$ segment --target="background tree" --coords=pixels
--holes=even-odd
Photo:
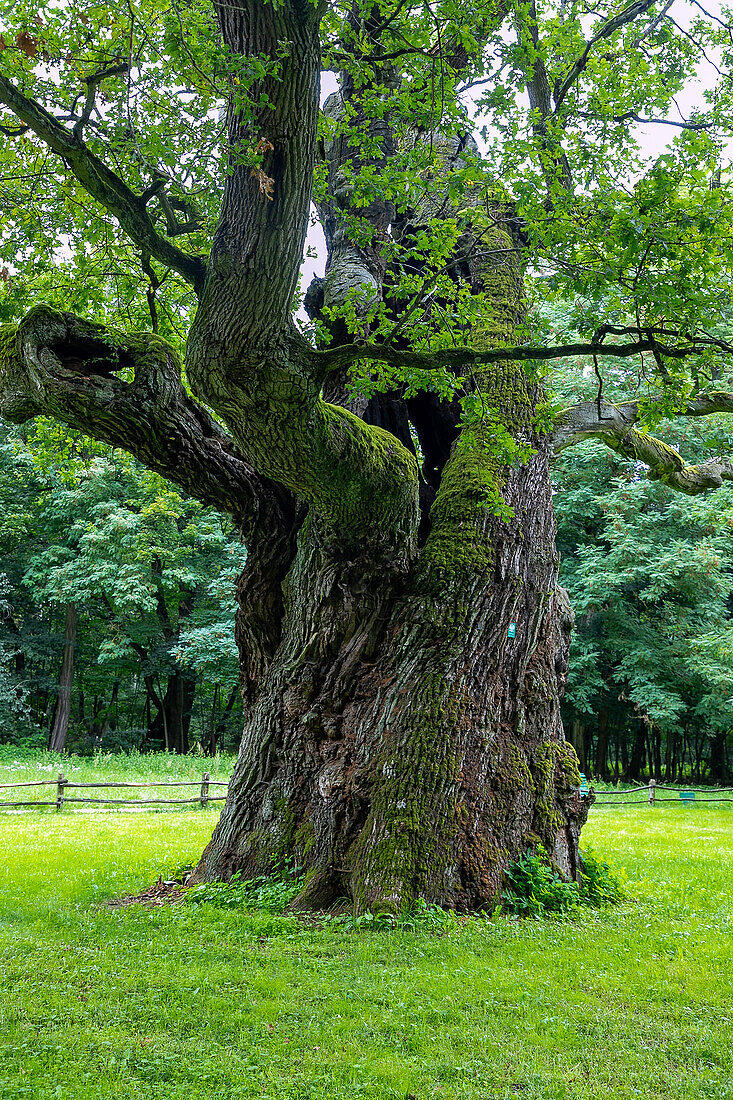
[[[229,520],[182,496],[124,454],[65,432],[51,422],[37,421],[33,428],[9,431],[0,450],[0,506],[7,521],[0,536],[0,567],[5,579],[3,620],[0,628],[12,698],[22,701],[28,724],[19,721],[19,707],[9,705],[0,732],[10,739],[45,736],[51,748],[62,749],[67,742],[78,750],[96,747],[160,748],[183,753],[196,742],[215,751],[217,738],[227,740],[231,713],[242,716],[234,689],[238,669],[233,633],[235,581],[245,557]],[[66,704],[59,722],[60,699]]]
[[[567,730],[588,774],[605,779],[639,780],[642,774],[661,781],[696,780],[729,781],[728,746],[733,725],[733,663],[731,659],[731,612],[733,608],[733,565],[730,536],[733,500],[731,486],[689,500],[646,478],[641,464],[610,452],[599,456],[594,445],[587,443],[563,454],[554,469],[561,575],[577,616],[564,708]],[[659,424],[659,438],[702,461],[713,452],[731,449],[730,427],[725,418],[712,416],[706,420]],[[595,376],[584,377],[578,365],[562,364],[556,376],[557,387],[578,396],[598,388]],[[630,382],[620,371],[605,371],[609,395]]]
[[[247,719],[239,759],[221,820],[196,872],[199,879],[264,869],[277,849],[293,851],[307,871],[301,904],[320,904],[349,892],[360,905],[400,905],[416,895],[463,909],[490,903],[509,859],[540,841],[572,876],[583,817],[576,758],[563,739],[559,709],[572,615],[557,581],[549,463],[551,451],[596,436],[686,493],[716,487],[733,475],[728,458],[693,465],[641,429],[664,415],[731,411],[733,399],[711,376],[713,357],[727,351],[729,190],[719,146],[728,126],[730,39],[725,24],[701,17],[682,27],[668,5],[644,0],[587,14],[583,6],[411,4],[393,0],[327,6],[300,0],[159,6],[149,0],[125,15],[83,4],[73,16],[43,5],[13,7],[4,30],[0,98],[4,105],[9,311],[36,297],[35,255],[45,290],[60,256],[83,277],[72,291],[56,290],[60,310],[39,306],[1,333],[0,402],[4,417],[19,422],[43,413],[129,452],[196,499],[234,515],[248,546],[237,625]],[[639,384],[621,407],[596,398],[556,417],[544,394],[542,363],[601,352],[611,357],[641,356]],[[674,149],[648,163],[630,120],[664,120],[707,50],[723,75],[705,116],[682,120]],[[312,197],[329,248],[325,274],[308,291],[309,330],[291,320]],[[539,329],[527,295],[528,280],[543,294],[574,295],[582,338],[568,346]],[[145,304],[154,333],[184,333],[196,300],[185,349],[188,394],[172,344],[133,329]],[[339,90],[318,113],[321,66],[339,73]],[[479,88],[477,126],[464,93]],[[77,317],[86,300],[105,325]],[[144,276],[137,291],[129,272],[136,257]],[[472,134],[485,125],[484,159]]]

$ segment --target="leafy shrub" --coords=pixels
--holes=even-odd
[[[260,910],[270,913],[283,913],[301,889],[302,882],[288,859],[276,861],[270,875],[249,879],[243,879],[238,871],[228,882],[213,882],[191,887],[184,892],[186,901],[196,904],[207,903],[220,908]]]
[[[567,882],[551,864],[543,846],[538,846],[536,853],[529,850],[508,867],[505,873],[505,889],[502,895],[502,903],[505,910],[515,915],[526,916],[540,916],[545,912],[567,913],[578,908],[581,903],[579,887],[576,882]]]
[[[503,910],[515,915],[538,917],[546,913],[569,914],[584,905],[595,907],[617,903],[629,897],[625,882],[606,863],[589,850],[581,854],[581,882],[567,881],[552,864],[545,849],[539,845],[535,853],[529,850],[512,863],[505,873],[505,889],[502,895]]]
[[[591,848],[581,851],[580,875],[581,879],[581,897],[584,903],[595,907],[618,903],[630,897],[625,873],[621,870],[617,872],[609,866],[607,862],[596,856]]]

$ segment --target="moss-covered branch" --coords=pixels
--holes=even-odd
[[[212,416],[188,396],[181,382],[181,366],[171,346],[152,334],[118,334],[75,316],[38,305],[17,325],[0,325],[0,416],[18,424],[40,415],[50,416],[77,430],[126,451],[200,501],[233,515],[242,527],[251,527],[277,497],[287,498],[257,475]]]
[[[617,452],[648,465],[650,478],[662,480],[672,488],[690,495],[696,495],[709,489],[720,487],[724,481],[733,481],[733,461],[726,457],[713,458],[702,464],[688,464],[673,447],[635,427],[642,415],[639,402],[631,402],[615,405],[604,402],[586,402],[563,411],[559,418],[553,436],[554,450],[558,452],[586,439],[596,439]],[[721,412],[733,412],[733,393],[720,391],[695,396],[678,414],[684,416],[701,416]]]

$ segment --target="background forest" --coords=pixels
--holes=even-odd
[[[29,426],[1,428],[0,454],[0,740],[23,747],[57,746],[81,753],[132,749],[212,752],[237,750],[241,720],[233,630],[235,581],[246,554],[231,520],[194,502],[127,456],[42,419]],[[566,735],[574,744],[587,774],[599,779],[729,781],[733,764],[733,486],[689,499],[646,477],[645,468],[590,442],[563,453],[554,467],[561,575],[577,615],[565,703]],[[732,450],[733,433],[722,416],[656,429],[692,462]],[[561,404],[596,396],[599,381],[579,362],[565,361],[552,373],[555,398]],[[629,387],[628,366],[602,362],[606,398]]]

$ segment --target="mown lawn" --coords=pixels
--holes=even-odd
[[[639,901],[565,921],[470,920],[447,934],[303,927],[292,917],[195,906],[107,909],[104,900],[139,889],[197,856],[211,831],[217,811],[0,814],[0,949],[4,971],[0,1007],[0,1098],[104,1098],[314,1100],[405,1098],[456,1100],[612,1097],[733,1098],[733,805],[593,810],[585,841],[627,871]]]

